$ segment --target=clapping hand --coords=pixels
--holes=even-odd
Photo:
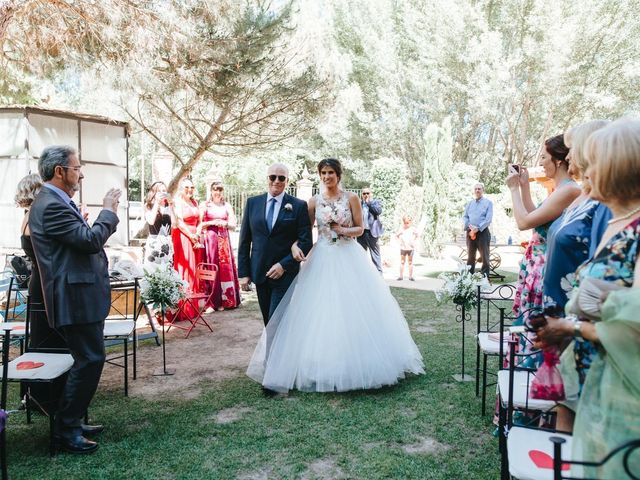
[[[103,208],[111,211],[117,213],[118,208],[119,204],[119,199],[122,193],[120,189],[116,188],[111,188],[105,195],[103,202]]]

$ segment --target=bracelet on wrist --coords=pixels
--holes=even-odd
[[[575,338],[583,338],[581,327],[582,326],[582,322],[578,321],[574,323],[574,329],[573,333]]]

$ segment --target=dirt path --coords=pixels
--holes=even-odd
[[[166,352],[168,369],[175,371],[173,376],[156,376],[152,374],[162,372],[162,350],[151,340],[147,340],[140,344],[137,353],[137,380],[131,380],[132,359],[129,364],[130,370],[129,395],[136,397],[148,397],[174,395],[184,398],[196,398],[200,392],[197,385],[204,380],[222,380],[244,375],[251,356],[261,334],[263,325],[257,306],[255,294],[251,293],[240,308],[204,315],[214,332],[199,324],[185,340],[183,330],[172,328],[166,335]],[[123,369],[107,364],[104,369],[99,389],[123,390]]]

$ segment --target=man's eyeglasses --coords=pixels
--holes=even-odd
[[[76,172],[80,172],[82,168],[82,166],[65,166],[59,165],[61,168],[66,169],[70,169]]]
[[[271,174],[273,175],[268,175],[268,179],[272,182],[276,182],[276,178],[279,182],[285,182],[287,178],[286,176],[282,175],[275,175]]]
[[[224,191],[224,187],[218,186],[212,188],[213,191],[217,191],[221,192]]]
[[[367,195],[367,196],[371,194],[371,192],[362,192],[362,195]]]

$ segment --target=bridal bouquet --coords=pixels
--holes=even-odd
[[[480,273],[470,273],[468,265],[459,264],[457,272],[444,272],[437,277],[445,282],[442,288],[436,292],[436,297],[439,303],[450,300],[456,304],[463,305],[467,309],[475,307],[477,302],[477,285],[487,285],[487,279]]]
[[[145,268],[143,277],[140,282],[142,300],[148,304],[153,304],[153,308],[174,308],[178,306],[179,301],[185,297],[185,290],[188,285],[168,263],[156,265],[158,267]]]
[[[347,238],[343,235],[341,235],[330,229],[331,224],[345,225],[349,218],[348,213],[343,206],[333,203],[335,204],[327,204],[321,207],[320,212],[324,225],[325,223],[329,229],[329,233],[332,242],[336,242],[340,239]]]

